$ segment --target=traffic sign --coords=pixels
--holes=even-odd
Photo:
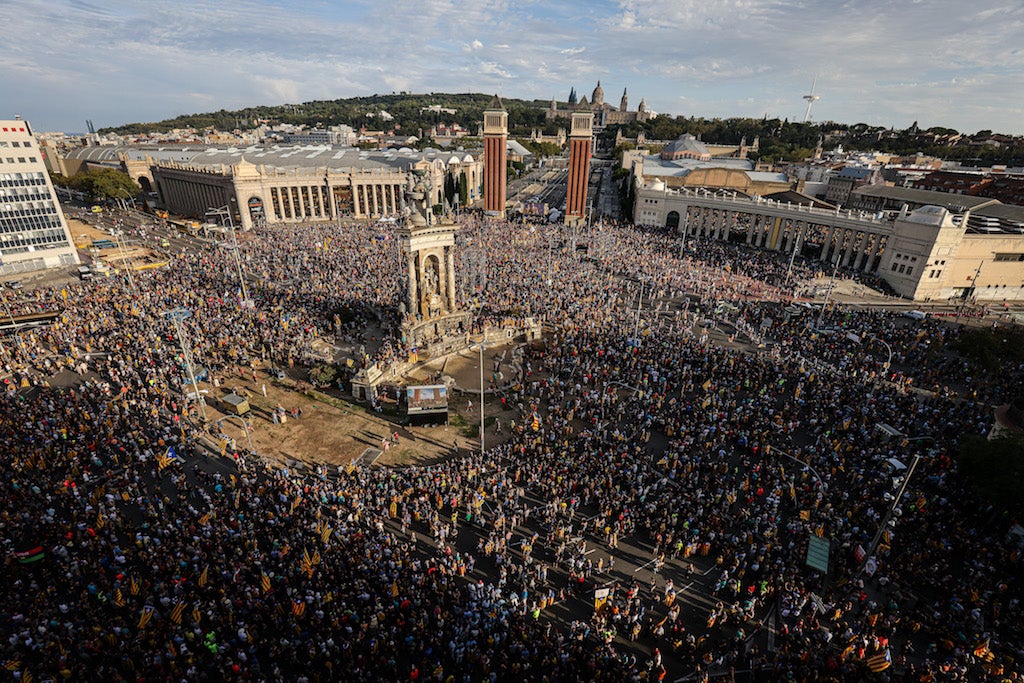
[[[827,574],[829,569],[830,539],[812,535],[809,539],[806,561],[806,564],[812,568],[817,569]]]

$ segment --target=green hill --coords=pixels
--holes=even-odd
[[[954,130],[937,126],[924,131],[913,127],[901,130],[859,123],[853,125],[832,122],[800,123],[778,118],[709,118],[660,115],[651,121],[630,123],[621,127],[622,135],[632,139],[643,130],[648,140],[670,140],[688,132],[706,141],[722,144],[737,144],[745,137],[749,145],[758,137],[761,149],[750,156],[768,161],[801,159],[809,157],[820,138],[828,150],[840,144],[849,149],[871,149],[901,155],[920,153],[945,159],[982,164],[1001,163],[1011,165],[1024,165],[1024,138],[992,135],[992,131],[980,131],[972,136],[961,136]],[[98,132],[132,135],[183,128],[229,130],[253,128],[260,123],[289,123],[321,128],[339,124],[418,135],[438,123],[457,123],[474,135],[494,95],[478,93],[440,93],[418,94],[403,93],[248,108],[177,116],[160,122],[134,123],[102,129]],[[506,98],[502,101],[508,113],[510,135],[526,139],[535,128],[549,135],[569,125],[568,119],[545,120],[545,111],[551,101]],[[456,110],[455,115],[424,110],[433,105]],[[612,126],[603,133],[609,147],[619,127]],[[377,115],[384,110],[393,118],[387,121]],[[999,138],[999,144],[985,144],[993,137]],[[567,103],[559,103],[559,109],[568,109]]]

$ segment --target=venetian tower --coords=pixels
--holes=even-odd
[[[507,178],[507,150],[508,116],[499,97],[495,95],[488,109],[484,110],[484,209],[486,215],[504,218],[505,213]]]
[[[566,225],[578,225],[586,219],[587,197],[593,132],[594,114],[589,108],[580,107],[571,116],[571,128],[569,138],[569,169],[565,219]]]

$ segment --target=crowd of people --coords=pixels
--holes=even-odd
[[[519,316],[545,320],[546,343],[526,348],[520,375],[496,390],[516,416],[503,441],[484,455],[461,453],[438,465],[396,468],[317,467],[314,472],[274,467],[251,452],[223,459],[211,452],[194,403],[186,399],[181,344],[210,372],[255,373],[255,367],[308,365],[315,339],[364,346],[366,362],[384,365],[409,353],[398,331],[403,285],[394,225],[264,227],[241,240],[242,267],[254,277],[244,302],[233,264],[217,248],[199,243],[173,256],[171,267],[92,283],[6,294],[14,311],[61,311],[58,323],[5,338],[0,474],[6,567],[0,586],[0,659],[14,680],[609,681],[713,677],[742,669],[758,680],[849,680],[879,675],[914,680],[1015,680],[1022,646],[1021,551],[1005,539],[1007,520],[979,501],[957,473],[957,439],[991,429],[993,403],[1005,401],[1022,379],[1020,366],[989,377],[948,349],[960,330],[941,321],[908,322],[889,312],[839,306],[818,316],[791,311],[796,288],[816,275],[815,265],[724,243],[680,239],[657,230],[609,223],[576,244],[553,239],[547,228],[468,216],[458,234],[459,246],[484,272],[460,274],[459,300],[480,306],[477,325]],[[804,562],[810,537],[831,539],[828,577]],[[886,525],[894,484],[917,461],[893,526]],[[187,309],[182,340],[165,312]],[[56,388],[68,371],[82,379]]]

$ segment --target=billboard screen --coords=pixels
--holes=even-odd
[[[406,395],[409,414],[439,412],[447,412],[447,388],[443,385],[418,385],[406,387]]]

